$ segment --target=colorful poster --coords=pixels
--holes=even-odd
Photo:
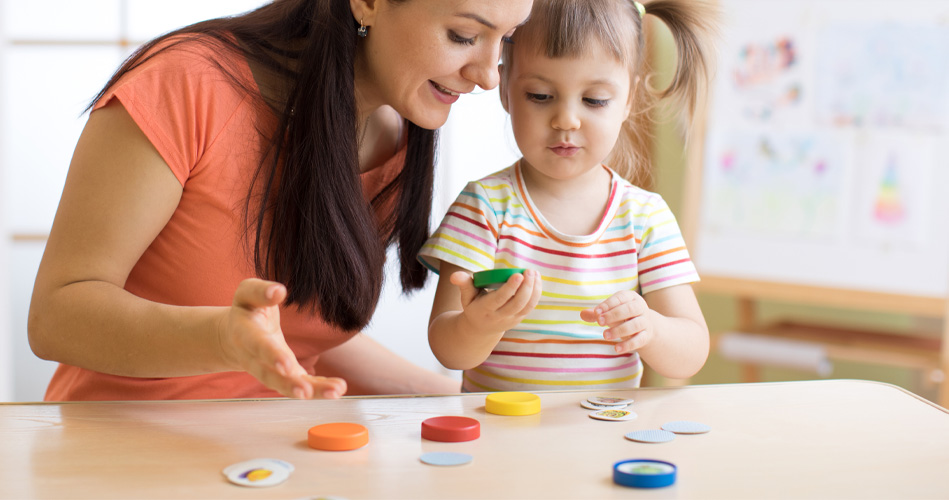
[[[844,186],[846,164],[845,149],[829,134],[801,132],[792,134],[732,133],[715,149],[716,153],[707,167],[707,202],[703,215],[710,230],[762,235],[820,239],[830,238],[838,229],[843,212],[840,194]]]
[[[815,97],[818,119],[822,125],[869,127],[891,127],[938,132],[949,130],[949,26],[899,24],[892,22],[878,22],[871,25],[835,23],[827,26],[818,34]]]
[[[855,239],[862,244],[872,245],[881,250],[918,250],[928,244],[928,231],[932,209],[931,189],[935,162],[933,137],[888,133],[884,134],[869,134],[858,140],[854,174],[857,191],[855,197]]]

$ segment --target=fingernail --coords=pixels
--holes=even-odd
[[[603,335],[604,337],[604,339],[609,340],[611,339],[611,333],[609,330],[605,330]]]
[[[305,399],[305,391],[301,388],[298,387],[293,389],[293,394],[295,398],[300,399]]]
[[[606,316],[599,316],[597,320],[599,325],[605,325],[606,322],[605,317]]]
[[[336,399],[339,397],[338,393],[334,390],[327,390],[323,392],[323,397],[327,399]]]

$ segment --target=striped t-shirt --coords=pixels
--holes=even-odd
[[[499,268],[521,267],[535,269],[542,275],[543,294],[537,307],[516,327],[506,332],[487,360],[478,367],[464,372],[463,389],[470,392],[512,390],[603,389],[638,387],[643,369],[637,353],[617,354],[613,349],[615,342],[603,339],[604,327],[580,320],[580,311],[595,306],[624,288],[643,294],[666,287],[699,281],[674,216],[661,196],[633,186],[611,170],[612,185],[605,215],[594,234],[580,236],[563,234],[549,224],[530,198],[517,163],[510,167],[468,185],[450,208],[438,229],[419,252],[420,260],[437,273],[441,260],[473,272]]]

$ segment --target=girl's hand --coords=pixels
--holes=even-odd
[[[218,334],[221,350],[227,363],[235,369],[248,372],[268,387],[286,396],[302,399],[319,398],[335,399],[345,394],[347,387],[344,379],[312,376],[301,366],[286,342],[280,324],[279,306],[287,296],[287,290],[282,284],[258,279],[248,279],[241,282],[235,293],[232,305],[223,319]]]
[[[451,283],[458,287],[461,296],[462,316],[473,328],[493,333],[506,331],[518,325],[537,305],[542,294],[541,277],[537,271],[527,270],[522,274],[516,274],[510,277],[505,284],[496,290],[484,293],[474,287],[472,275],[466,272],[458,271],[450,276]]]
[[[608,327],[603,334],[605,339],[618,341],[614,348],[617,353],[626,353],[638,350],[649,344],[654,339],[654,329],[649,315],[650,309],[642,296],[632,290],[623,290],[613,295],[594,308],[581,311],[581,320]]]

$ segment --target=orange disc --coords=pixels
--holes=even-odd
[[[357,449],[368,444],[369,440],[368,432],[367,428],[359,424],[351,423],[331,423],[314,426],[308,430],[308,445],[312,448],[327,451],[344,451]]]

